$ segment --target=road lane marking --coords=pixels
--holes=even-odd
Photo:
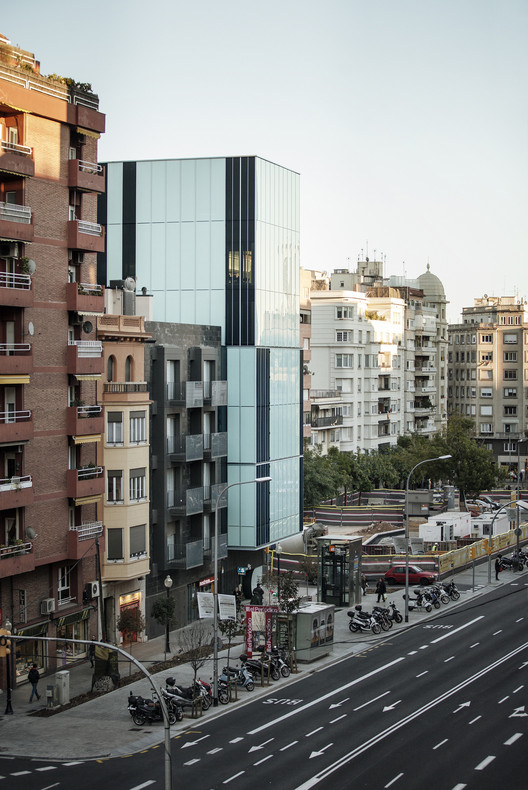
[[[469,724],[473,724],[474,723],[483,717],[480,715],[478,716],[469,722]]]
[[[439,742],[435,747],[434,745],[433,750],[435,750],[439,748],[443,745],[448,742],[448,740],[447,738]]]
[[[418,652],[415,650],[413,650],[409,652],[406,654],[410,656],[413,655],[414,655]]]
[[[200,762],[200,758],[194,758],[184,763],[185,766],[189,766],[196,763]]]
[[[325,751],[333,745],[333,743],[331,743],[324,747],[320,750],[311,752],[309,759],[311,759],[314,757],[322,755]]]
[[[337,718],[330,721],[329,723],[335,723],[342,719],[347,717],[347,714],[343,714]]]
[[[272,758],[274,754],[270,754],[253,764],[255,766],[257,766]]]
[[[500,700],[499,700],[498,704],[501,704],[508,699],[509,699],[509,695],[507,695],[507,696],[503,698]]]
[[[428,674],[428,670],[425,671],[417,675],[416,674],[416,678],[419,678],[427,674]]]
[[[229,743],[237,743],[244,739],[241,737],[237,737],[229,741]]]
[[[520,686],[512,692],[515,693],[516,693],[524,688],[524,685],[522,685]]]
[[[231,777],[223,781],[223,784],[227,784],[233,780],[237,778],[245,773],[245,771],[241,771]]]
[[[261,744],[253,746],[250,747],[249,752],[250,753],[256,750],[259,750],[263,748],[269,743],[273,741],[274,739],[275,738],[271,738]]]
[[[281,748],[279,751],[284,751],[297,744],[298,742],[298,740],[296,740]]]
[[[433,640],[432,640],[431,644],[434,644],[447,638],[451,637],[455,634],[484,618],[484,614],[455,629]]]
[[[421,650],[427,649],[430,646],[428,645],[424,645],[419,648]]]
[[[309,737],[314,734],[318,732],[324,728],[321,726],[306,734],[305,737]]]
[[[388,783],[384,786],[384,789],[388,788],[404,775],[403,772],[402,772],[397,775]]]
[[[460,783],[458,784],[451,789],[453,790],[463,790],[468,786],[465,784]]]
[[[47,766],[43,767],[37,768],[34,770],[42,772],[45,771],[56,770],[57,766]]]
[[[522,733],[516,733],[503,743],[505,744],[503,745],[511,745],[515,742],[520,738],[522,737]]]
[[[493,755],[491,755],[487,757],[480,763],[475,767],[475,770],[483,770],[497,757]]]
[[[497,631],[492,634],[494,636],[499,634],[502,633],[502,629],[501,629]]]
[[[387,691],[377,697],[376,697],[361,705],[353,709],[354,712],[359,710],[365,707],[390,693],[390,691]]]
[[[378,733],[313,776],[305,782],[291,790],[308,790],[327,778],[336,771],[341,769],[346,765],[369,749],[422,715],[451,697],[458,693],[463,689],[499,667],[504,663],[528,648],[528,641],[495,661],[450,689],[403,718]]]
[[[142,790],[147,787],[155,783],[155,780],[150,780],[140,785],[131,788],[131,790]]]
[[[454,659],[455,657],[456,656],[452,656],[444,660],[444,663],[446,663]]]
[[[285,720],[290,717],[298,714],[338,694],[342,694],[344,690],[360,683],[365,680],[391,668],[405,660],[405,657],[401,657],[365,674],[358,678],[318,698],[275,719],[248,732],[249,735],[253,735],[274,726],[278,723]]]
[[[471,649],[479,645],[481,643],[477,642],[470,646],[470,650]],[[465,788],[465,785],[464,786]]]
[[[521,622],[524,618],[525,617],[522,617],[518,619],[514,622],[518,623]]]
[[[207,754],[211,755],[223,750],[222,747],[217,747],[207,752]]]

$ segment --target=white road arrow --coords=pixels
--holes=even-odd
[[[510,718],[513,717],[524,717],[528,716],[528,713],[525,712],[525,706],[522,706],[513,710],[515,711],[511,715],[510,713]]]
[[[339,707],[350,699],[351,698],[345,698],[345,699],[338,703],[334,703],[329,706],[329,709]]]
[[[528,661],[524,661],[526,662],[522,662],[524,663],[518,668],[521,669],[525,667],[528,666]]]
[[[461,702],[457,709],[452,712],[454,713],[458,713],[459,710],[463,710],[465,708],[469,708],[469,707],[471,704],[471,702]]]
[[[383,712],[394,709],[396,705],[400,703],[402,701],[400,700],[399,700],[392,704],[393,705],[386,706],[383,708]]]
[[[197,744],[201,741],[211,736],[205,735],[198,739],[197,740],[184,743],[181,748],[185,748],[196,745]]]
[[[253,752],[254,751],[262,749],[266,745],[274,740],[275,739],[271,738],[263,743],[263,744],[255,746],[253,746],[249,749],[249,753]]]
[[[330,748],[333,744],[331,743],[329,744],[319,751],[315,751],[311,752],[310,757],[310,759],[314,757],[322,755],[326,749]]]

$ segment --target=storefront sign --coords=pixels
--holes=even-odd
[[[210,578],[203,579],[198,582],[198,586],[201,587],[208,586],[214,584],[214,577],[208,577]]]
[[[277,606],[269,606],[245,605],[246,629],[246,653],[250,658],[254,651],[264,647],[269,653],[272,648],[273,621],[279,610]]]

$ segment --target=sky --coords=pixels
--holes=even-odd
[[[445,285],[450,323],[459,321],[462,307],[485,295],[528,297],[528,101],[528,3],[524,0],[269,0],[265,3],[252,0],[91,0],[83,4],[54,0],[2,4],[0,30],[12,43],[36,54],[43,74],[54,73],[91,83],[106,117],[106,131],[99,144],[99,160],[256,155],[301,173],[301,266],[309,270],[355,269],[358,258],[385,259],[385,273],[417,278],[429,266]]]

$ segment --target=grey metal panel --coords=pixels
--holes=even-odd
[[[210,382],[211,386],[211,406],[227,406],[227,381],[214,381]]]
[[[186,408],[197,408],[203,406],[203,381],[188,381],[186,384]]]
[[[203,498],[204,490],[202,486],[198,488],[188,489],[186,491],[186,515],[192,515],[203,513]]]
[[[203,540],[187,543],[185,547],[186,553],[186,568],[189,569],[203,565]]]

